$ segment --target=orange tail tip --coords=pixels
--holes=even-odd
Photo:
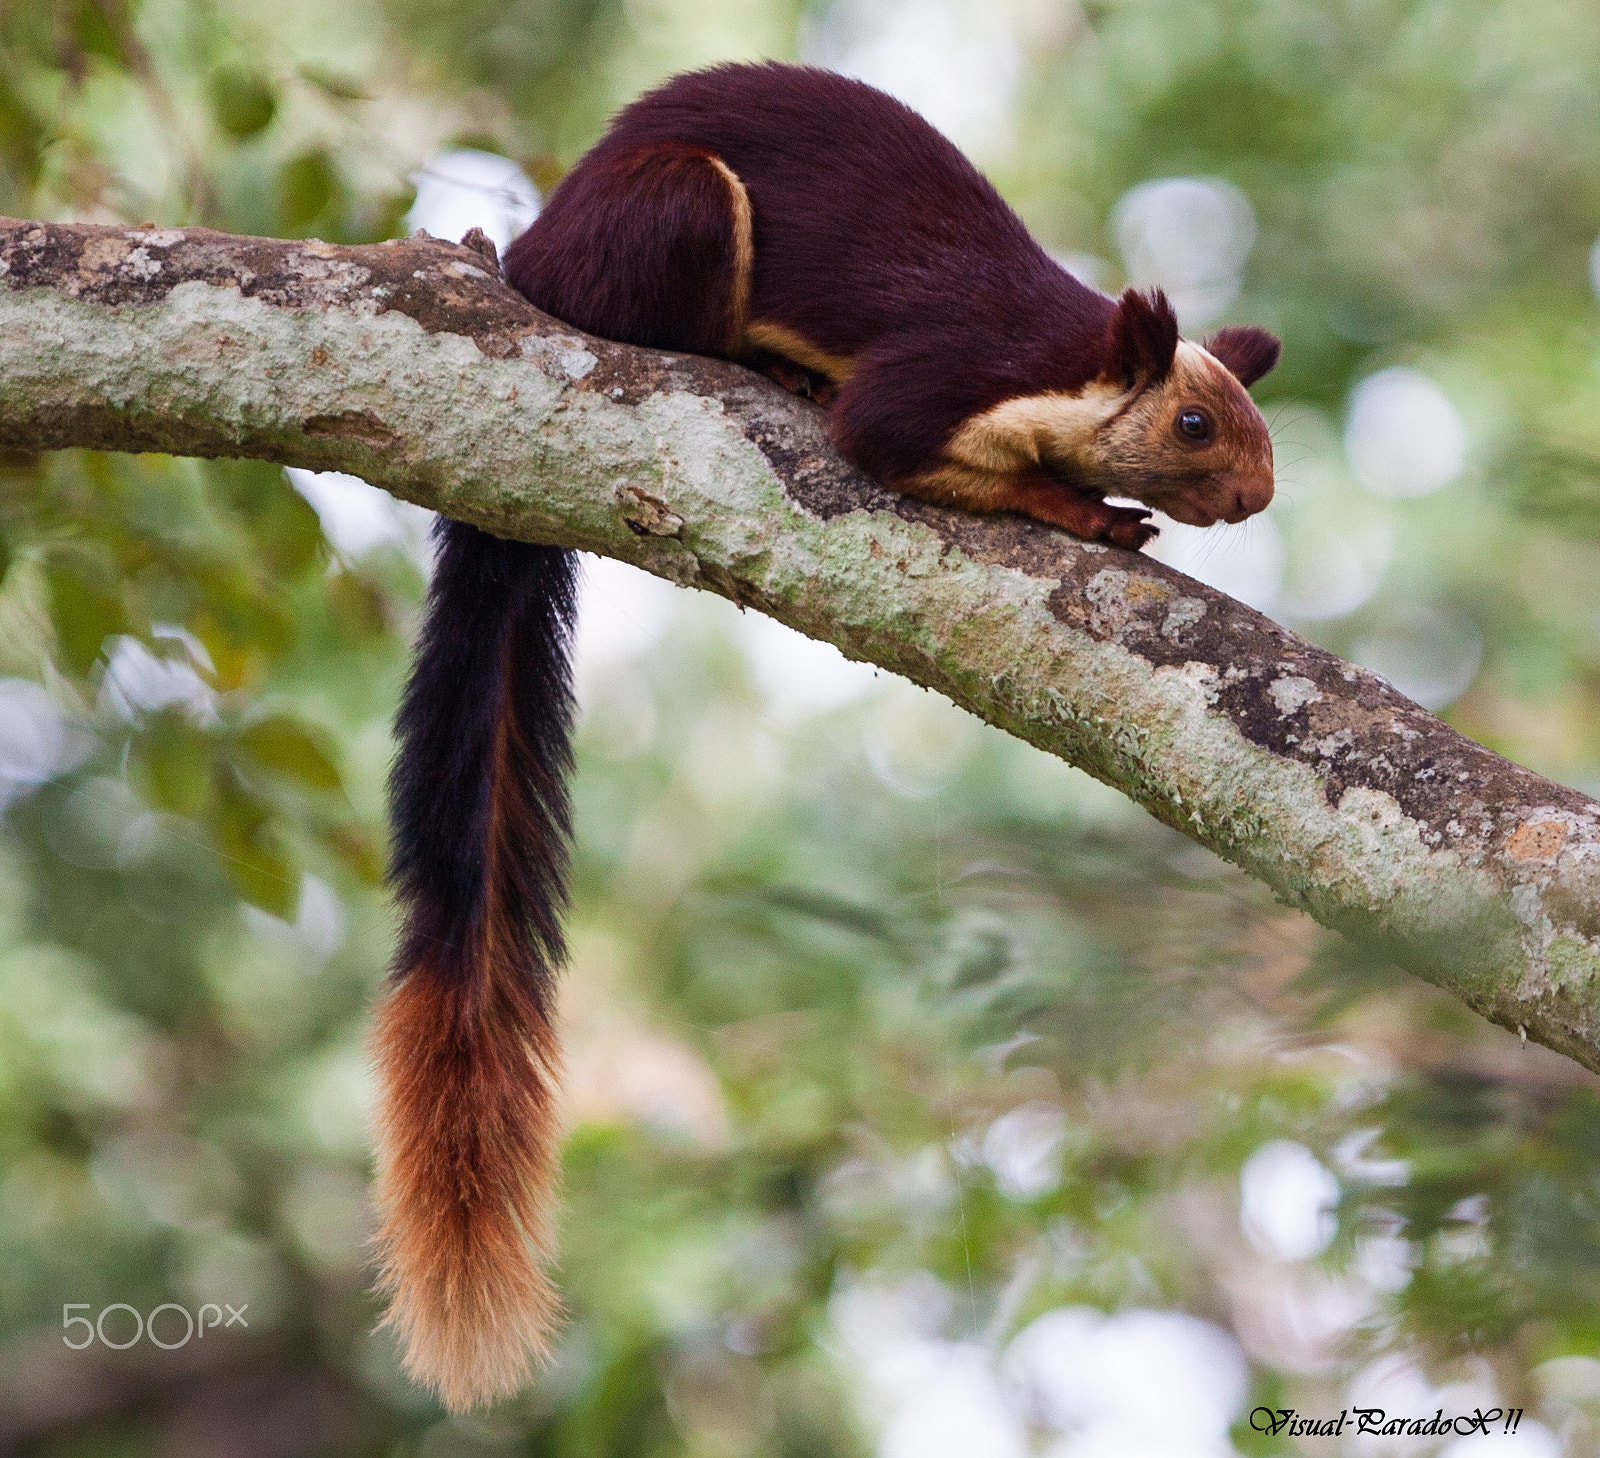
[[[407,1374],[436,1391],[449,1412],[458,1413],[512,1394],[547,1357],[563,1309],[545,1269],[551,1254],[549,1219],[557,1179],[559,1131],[554,1103],[559,1057],[552,1031],[516,977],[491,975],[475,994],[418,968],[390,990],[376,1014],[372,1047],[382,1089],[377,1116],[379,1288],[392,1299],[383,1325],[394,1327],[402,1340]]]

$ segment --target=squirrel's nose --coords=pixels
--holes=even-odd
[[[1227,515],[1229,523],[1237,523],[1263,510],[1270,504],[1274,494],[1274,483],[1270,476],[1250,478],[1236,487],[1233,508]]]

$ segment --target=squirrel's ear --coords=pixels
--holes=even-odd
[[[1229,326],[1218,331],[1205,341],[1204,347],[1235,376],[1244,387],[1248,388],[1265,375],[1276,365],[1281,353],[1281,342],[1267,331],[1253,326]]]
[[[1125,388],[1153,385],[1165,378],[1172,368],[1179,338],[1176,316],[1169,301],[1160,289],[1153,289],[1147,294],[1129,287],[1120,297],[1108,331],[1106,375],[1120,379]]]

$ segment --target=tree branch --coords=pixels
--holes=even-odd
[[[1484,1015],[1600,1070],[1600,806],[1474,745],[1370,674],[1324,652],[1234,601],[1146,557],[1075,540],[1019,518],[980,518],[899,497],[852,470],[829,446],[824,413],[734,364],[630,348],[583,336],[541,314],[502,282],[490,253],[428,239],[352,248],[184,231],[0,222],[0,447],[29,450],[72,447],[242,458],[354,473],[400,496],[513,537],[564,544],[628,561],[680,584],[709,589],[923,684],[1126,793],[1162,820],[1266,882],[1282,899],[1453,993]]]

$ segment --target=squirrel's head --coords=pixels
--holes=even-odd
[[[1225,327],[1200,346],[1180,338],[1173,308],[1159,289],[1147,294],[1131,289],[1123,293],[1108,327],[1100,391],[1117,399],[1116,407],[1074,451],[1074,477],[1108,495],[1133,497],[1183,523],[1203,527],[1222,521],[1236,523],[1266,508],[1274,494],[1273,456],[1269,432],[1247,389],[1277,363],[1281,345],[1269,332],[1253,327]]]

